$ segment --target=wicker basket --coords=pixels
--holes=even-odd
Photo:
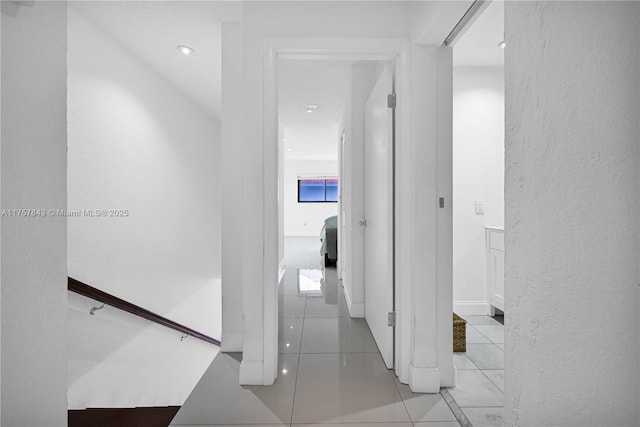
[[[453,314],[453,352],[466,352],[466,321],[454,313]]]

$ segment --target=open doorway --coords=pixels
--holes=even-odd
[[[456,43],[453,50],[453,311],[466,320],[466,345],[454,351],[454,360],[457,370],[457,387],[450,392],[473,425],[501,425],[504,402],[504,173],[505,100],[504,95],[504,2],[494,1],[484,8]]]
[[[381,353],[387,368],[394,367],[394,329],[388,322],[388,313],[393,312],[393,196],[393,116],[394,106],[388,104],[388,98],[393,92],[393,65],[386,61],[283,59],[278,64],[280,166],[279,171],[281,202],[282,256],[280,266],[283,278],[280,287],[280,332],[290,336],[295,317],[302,315],[306,331],[316,323],[326,323],[320,330],[331,335],[314,339],[303,330],[298,348],[301,353],[309,352],[321,341],[342,343],[331,352],[342,352],[355,344],[345,344],[345,337]],[[291,347],[294,337],[281,337],[285,350]],[[354,319],[334,321],[315,317],[335,317]],[[321,353],[329,350],[319,348],[314,350]]]
[[[338,258],[337,226],[339,181],[338,176],[339,165],[338,158],[340,132],[339,123],[344,108],[349,76],[347,65],[328,61],[306,60],[280,60],[279,65],[279,123],[282,151],[280,172],[283,201],[282,223],[284,242],[284,258],[288,268],[335,268]]]

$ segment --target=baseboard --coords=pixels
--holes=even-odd
[[[239,370],[239,385],[264,385],[263,370],[264,366],[264,362],[260,361],[256,361],[248,362],[243,360],[240,365]]]
[[[365,318],[365,303],[355,303],[353,302],[346,286],[344,286],[344,295],[347,303],[347,307],[351,318]]]
[[[439,393],[441,383],[440,378],[440,372],[438,368],[423,368],[415,367],[412,363],[409,367],[409,386],[412,391],[416,393]]]
[[[167,427],[180,409],[180,406],[172,406],[168,407],[150,407],[128,408],[93,408],[82,410],[68,410],[68,427],[112,427],[114,426],[127,427],[141,426],[150,427]]]
[[[486,315],[488,305],[487,301],[453,301],[453,310],[456,314],[461,315]]]
[[[279,264],[279,268],[278,283],[280,283],[284,277],[286,264],[286,259],[283,257]]]
[[[243,333],[225,333],[223,332],[221,340],[221,351],[226,353],[229,352],[243,352]]]

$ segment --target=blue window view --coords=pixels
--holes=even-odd
[[[338,180],[335,178],[323,179],[325,178],[316,178],[312,179],[298,179],[298,202],[310,203],[337,202],[338,198]]]
[[[338,180],[336,179],[326,179],[325,182],[326,197],[326,201],[331,202],[337,202],[338,200]]]

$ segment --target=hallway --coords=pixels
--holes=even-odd
[[[266,387],[237,385],[241,353],[219,354],[173,421],[174,426],[270,425],[277,426],[330,424],[335,427],[381,423],[388,427],[414,426],[433,427],[455,427],[460,426],[453,413],[441,395],[414,394],[396,379],[392,371],[386,369],[367,325],[364,319],[350,319],[346,304],[334,267],[323,269],[318,251],[319,243],[317,238],[286,238],[287,269],[279,289],[279,375],[274,385]]]

